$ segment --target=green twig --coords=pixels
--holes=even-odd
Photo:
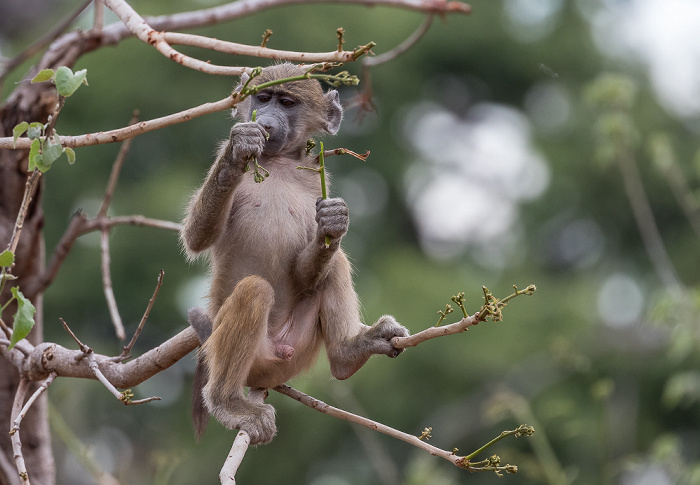
[[[319,165],[319,173],[321,182],[322,198],[327,200],[327,192],[325,172],[324,159],[324,155],[323,142],[320,142]],[[325,236],[325,245],[327,249],[330,245],[330,236]]]
[[[254,163],[254,180],[256,183],[260,183],[264,181],[270,174],[270,172],[262,166],[258,164],[257,157],[253,156],[249,159]],[[253,110],[251,120],[255,123],[256,119],[257,110]],[[248,172],[250,169],[249,163],[245,165],[244,172]],[[263,173],[261,173],[261,169]]]
[[[268,41],[273,34],[273,31],[269,29],[266,29],[262,36],[263,38],[261,45],[261,47],[266,47],[266,45]]]
[[[438,310],[437,312],[440,316],[438,321],[435,325],[435,327],[439,327],[440,325],[447,316],[448,315],[454,311],[450,304],[446,304],[445,310],[444,311]]]
[[[502,308],[506,306],[509,301],[518,296],[523,295],[531,296],[536,290],[536,286],[533,283],[523,290],[518,290],[514,284],[513,287],[516,292],[501,299],[496,298],[485,286],[481,286],[484,293],[484,304],[479,312],[479,321],[485,321],[489,318],[494,322],[502,321]]]
[[[310,79],[315,79],[324,81],[334,87],[338,87],[342,85],[359,85],[359,78],[354,75],[350,75],[346,70],[335,75],[325,74],[317,74],[309,72],[300,75],[271,81],[257,85],[249,86],[250,82],[254,77],[260,74],[256,71],[261,68],[256,68],[251,76],[239,92],[240,99],[244,99],[248,96],[253,95],[261,91],[270,87],[290,82],[299,81]]]
[[[464,457],[465,460],[469,460],[482,452],[499,441],[509,436],[513,436],[517,437],[522,436],[532,436],[535,431],[533,426],[522,425],[514,430],[506,431],[501,432],[501,434],[484,445],[472,453]]]

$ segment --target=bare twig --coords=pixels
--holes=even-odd
[[[680,280],[675,270],[657,226],[656,221],[643,185],[637,164],[631,148],[625,147],[622,153],[617,157],[618,165],[622,175],[623,185],[646,250],[658,276],[668,290],[678,293],[682,291],[684,286]]]
[[[52,42],[57,39],[90,4],[94,0],[86,0],[86,1],[39,39],[32,43],[12,59],[5,63],[4,67],[0,73],[0,89],[5,79],[14,69],[39,52]]]
[[[101,265],[103,290],[115,331],[118,339],[123,341],[126,337],[125,330],[118,309],[112,286],[110,267],[109,234],[108,230],[101,230]]]
[[[428,14],[418,28],[408,37],[396,47],[386,52],[374,57],[365,57],[362,61],[363,68],[367,68],[391,61],[395,59],[400,55],[407,51],[415,45],[427,32],[432,24],[434,14]]]
[[[326,54],[322,53],[318,54],[284,51],[278,51],[264,47],[256,46],[251,46],[216,40],[194,35],[157,31],[127,3],[122,0],[104,0],[105,4],[122,20],[131,33],[144,42],[151,45],[166,57],[186,67],[210,74],[219,75],[240,76],[247,69],[239,67],[220,66],[185,55],[173,48],[172,44],[188,45],[202,47],[236,55],[244,55],[274,59],[284,59],[299,62],[350,62],[357,58],[355,52],[342,52]]]
[[[313,53],[309,52],[288,51],[273,49],[263,46],[254,46],[219,40],[197,35],[171,32],[163,32],[162,37],[163,41],[170,45],[184,45],[198,47],[233,55],[240,55],[277,60],[286,60],[292,62],[306,63],[311,64],[328,62],[337,63],[344,63],[351,62],[358,57],[358,52],[365,55],[369,50],[369,46],[363,46],[352,51],[337,51]],[[207,66],[218,72],[204,71],[213,74],[240,75],[251,68],[239,67],[217,66],[207,63]]]
[[[42,290],[49,286],[55,278],[61,266],[71,249],[73,244],[78,237],[93,231],[110,229],[118,225],[130,225],[142,227],[151,227],[179,232],[182,226],[178,223],[148,218],[141,215],[96,218],[88,220],[83,212],[78,212],[73,217],[67,229],[55,249],[51,260],[42,276],[36,280],[37,287],[29,286],[27,291],[34,290]]]
[[[116,398],[126,405],[139,404],[161,399],[158,397],[154,397],[133,401],[133,392],[129,389],[123,392],[118,391],[116,387],[108,380],[100,369],[96,355],[92,348],[82,343],[63,319],[60,319],[64,328],[73,338],[78,344],[83,357],[87,357],[88,367],[95,378],[101,382]],[[58,374],[58,371],[52,371],[52,374]],[[105,361],[104,356],[100,356],[101,360]]]
[[[403,349],[415,346],[425,341],[442,336],[465,332],[470,327],[478,324],[483,321],[478,312],[473,315],[463,319],[455,323],[438,327],[432,326],[422,331],[407,337],[394,337],[391,341],[392,346],[398,349]]]
[[[10,252],[15,253],[19,240],[24,223],[25,218],[34,192],[42,173],[37,169],[36,169],[30,173],[26,183],[23,199],[19,210],[10,241],[7,248]]]
[[[8,455],[4,453],[0,453],[0,473],[9,480],[8,485],[17,485],[21,483],[18,477],[16,476],[17,472],[15,467],[9,459]]]
[[[52,372],[37,389],[27,401],[17,416],[16,415],[13,421],[13,425],[10,431],[10,435],[12,435],[19,432],[20,428],[21,422],[27,413],[29,409],[42,393],[46,391],[53,381],[57,376],[55,372]]]
[[[102,205],[97,217],[103,217],[107,215],[107,211],[110,205],[119,177],[122,167],[130,148],[133,138],[129,138],[123,142],[113,165]],[[138,120],[139,113],[135,110],[129,123],[129,126],[134,125]]]
[[[246,431],[239,431],[236,436],[231,449],[220,472],[219,478],[222,485],[235,485],[235,474],[242,461],[250,443],[250,437]],[[266,390],[262,389],[250,389],[248,396],[248,400],[255,403],[263,403],[266,396]]]
[[[321,401],[286,385],[281,385],[273,389],[278,392],[294,399],[318,411],[333,417],[364,426],[368,428],[406,442],[431,454],[447,460],[457,467],[473,471],[488,471],[513,473],[517,472],[517,467],[510,465],[500,466],[500,457],[497,461],[491,459],[478,462],[473,462],[469,460],[479,452],[506,436],[513,436],[530,435],[535,431],[530,427],[522,426],[515,430],[503,432],[500,436],[475,452],[467,456],[458,456],[454,451],[450,452],[431,445],[422,439],[428,436],[426,432],[417,436],[402,432],[378,422],[362,417],[329,405]]]
[[[123,351],[119,358],[122,361],[128,358],[132,349],[141,333],[144,326],[152,309],[162,284],[164,275],[164,272],[161,268],[156,287],[142,318],[131,340],[128,345],[123,347]]]
[[[183,111],[147,121],[142,121],[130,126],[108,131],[74,136],[61,136],[61,144],[64,148],[68,147],[72,148],[102,144],[119,142],[145,133],[188,121],[194,118],[232,108],[240,101],[237,97],[230,96],[215,102],[203,104]],[[29,149],[32,141],[25,137],[18,138],[15,145],[12,137],[0,137],[0,148],[17,149]]]
[[[91,30],[91,33],[97,36],[101,36],[103,30],[104,24],[104,4],[102,0],[94,0],[94,15],[93,26]]]
[[[126,363],[115,362],[113,357],[95,354],[95,358],[101,372],[115,387],[126,389],[137,385],[174,364],[199,346],[199,340],[194,329],[188,326],[176,335],[142,355]],[[53,370],[61,377],[96,379],[85,358],[85,353],[81,350],[71,350],[52,342],[45,342],[33,347],[29,356],[19,359],[15,353],[7,353],[0,349],[5,357],[9,357],[20,373],[32,380],[44,380]]]
[[[11,439],[12,447],[15,459],[15,465],[22,484],[29,485],[30,483],[22,451],[22,446],[20,434],[16,432],[11,434]],[[13,423],[20,414],[25,396],[29,389],[30,382],[27,378],[23,377],[20,380],[15,396],[11,412],[11,419]]]

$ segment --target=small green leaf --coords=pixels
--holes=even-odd
[[[43,134],[45,128],[44,125],[38,122],[32,122],[29,126],[27,131],[27,135],[29,139],[35,140],[40,138]]]
[[[40,146],[41,144],[39,139],[34,139],[31,145],[28,160],[29,158],[28,169],[30,172],[37,168],[37,158],[41,158]]]
[[[87,81],[86,77],[87,73],[86,69],[73,73],[70,68],[61,65],[56,72],[55,81],[59,95],[66,97],[71,96],[80,86],[83,83],[87,85]]]
[[[53,138],[48,140],[44,146],[42,157],[44,164],[50,166],[63,154],[63,149],[57,136]]]
[[[23,294],[19,291],[17,287],[12,287],[11,291],[13,295],[17,300],[17,311],[13,317],[13,331],[8,349],[10,349],[18,342],[26,337],[30,332],[34,325],[34,316],[36,309],[29,300],[25,298]]]
[[[29,128],[29,124],[25,121],[13,127],[13,149],[15,145],[18,138]]]
[[[11,266],[14,262],[14,255],[10,250],[6,250],[1,253],[0,254],[0,267],[7,267]]]
[[[54,71],[51,69],[42,69],[31,81],[31,83],[35,83],[44,82],[50,80],[54,75]]]
[[[76,158],[75,151],[71,148],[65,148],[64,151],[68,160],[68,164],[73,165],[75,162]]]

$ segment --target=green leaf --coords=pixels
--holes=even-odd
[[[56,72],[55,81],[59,95],[66,97],[71,96],[80,86],[83,83],[87,85],[87,81],[86,77],[87,73],[86,69],[73,73],[70,68],[61,65]]]
[[[36,310],[30,301],[19,291],[17,287],[12,287],[11,291],[13,295],[17,300],[17,311],[13,318],[13,331],[8,349],[10,349],[18,342],[23,339],[29,334],[35,323],[33,318]]]
[[[63,154],[63,149],[60,143],[60,139],[56,136],[56,137],[48,140],[44,146],[43,151],[42,157],[43,163],[49,167]]]
[[[41,159],[40,144],[41,146],[39,139],[34,139],[31,145],[28,160],[29,158],[28,169],[30,172],[37,168],[37,159]]]
[[[15,145],[18,138],[29,128],[29,124],[25,121],[13,127],[13,149]]]
[[[35,83],[44,82],[50,80],[54,75],[54,71],[51,69],[42,69],[31,81],[31,83]]]
[[[71,148],[65,148],[64,151],[67,157],[69,165],[73,165],[75,162],[76,158],[75,151]]]
[[[7,267],[11,266],[14,262],[14,255],[10,250],[6,250],[1,253],[0,254],[0,267]]]
[[[44,125],[38,122],[32,122],[29,126],[27,131],[27,135],[29,139],[36,140],[42,136],[45,128]]]

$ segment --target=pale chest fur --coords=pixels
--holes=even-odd
[[[301,251],[311,242],[316,230],[315,213],[316,200],[320,195],[320,179],[317,173],[306,170],[297,170],[294,165],[268,167],[271,174],[263,183],[254,183],[252,173],[246,173],[234,193],[228,219],[224,231],[214,247],[214,278],[222,287],[218,288],[222,296],[230,293],[241,278],[253,274],[261,276],[270,282],[275,290],[276,308],[281,311],[293,304],[295,296],[292,292],[293,286],[293,269],[295,260]]]

